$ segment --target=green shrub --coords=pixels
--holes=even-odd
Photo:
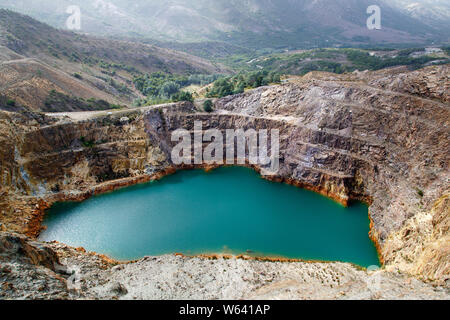
[[[81,137],[80,140],[80,141],[84,147],[89,148],[93,148],[95,146],[95,142],[96,141],[92,140],[87,141],[85,137]]]
[[[178,92],[173,95],[172,96],[172,101],[175,102],[183,101],[192,102],[194,101],[192,94],[189,92],[181,91],[179,92]]]
[[[421,189],[417,188],[417,193],[422,199],[424,197],[424,193]]]
[[[10,99],[8,99],[6,103],[7,106],[14,107],[16,106],[16,102],[14,100]]]
[[[203,107],[204,111],[209,113],[213,111],[213,102],[211,100],[207,100],[203,103]]]

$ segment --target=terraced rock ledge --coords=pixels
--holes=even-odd
[[[196,298],[200,299],[281,298],[295,299],[310,298],[362,299],[449,298],[450,243],[449,234],[449,82],[450,66],[438,66],[411,72],[403,68],[338,75],[326,73],[312,73],[283,85],[264,87],[215,101],[215,111],[210,114],[200,112],[189,102],[123,111],[64,114],[57,115],[0,113],[0,166],[1,170],[0,209],[0,260],[1,298],[108,298],[141,299]],[[202,121],[204,129],[280,129],[281,170],[274,180],[313,190],[345,204],[354,199],[370,203],[371,237],[377,245],[384,266],[382,270],[370,272],[345,263],[322,263],[257,261],[234,257],[192,257],[174,256],[148,257],[136,262],[120,263],[99,255],[56,243],[44,244],[34,241],[40,231],[44,211],[56,201],[85,199],[94,194],[108,192],[118,188],[157,179],[186,167],[175,166],[170,160],[171,132],[182,127],[193,132],[194,121]]]

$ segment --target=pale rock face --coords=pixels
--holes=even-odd
[[[106,269],[96,281],[90,272],[85,273],[81,294],[91,297],[109,297],[114,294],[124,298],[170,298],[151,284],[167,281],[160,268],[190,271],[195,280],[179,275],[186,287],[167,291],[172,297],[188,298],[198,291],[198,298],[351,298],[398,298],[406,296],[413,298],[448,297],[448,291],[438,291],[417,279],[448,287],[449,271],[449,186],[448,155],[450,66],[438,66],[410,72],[400,67],[381,71],[337,75],[325,73],[312,73],[279,86],[262,87],[239,95],[219,99],[215,104],[216,111],[210,114],[197,113],[193,105],[185,103],[139,109],[105,115],[88,113],[78,119],[56,118],[32,119],[16,114],[0,113],[1,142],[4,147],[0,152],[2,179],[0,202],[3,211],[0,220],[8,230],[35,235],[39,232],[39,210],[35,209],[36,204],[48,205],[58,200],[84,199],[92,194],[160,177],[178,168],[171,163],[170,151],[174,144],[170,139],[172,131],[182,128],[193,131],[194,121],[202,121],[204,129],[280,129],[280,171],[274,180],[312,189],[343,203],[353,198],[369,202],[373,239],[377,241],[385,269],[374,274],[359,271],[349,264],[270,264],[261,262],[236,260],[211,262],[201,258],[183,259],[170,256],[148,259],[125,266],[117,272],[110,269],[115,264],[60,245],[51,246],[67,264],[86,265],[96,272],[99,265]],[[233,277],[215,278],[217,285],[207,287],[199,275],[224,266],[232,271]],[[262,274],[275,274],[263,288],[242,281],[249,270],[257,270]],[[303,284],[300,279],[302,275],[316,268],[324,271]],[[321,285],[322,276],[331,279],[332,285]],[[91,147],[80,143],[80,137],[93,142]],[[38,186],[42,189],[39,196],[31,196]],[[257,285],[266,278],[254,275]],[[148,270],[146,274],[138,272],[139,267]],[[226,286],[228,279],[235,279],[232,285]]]

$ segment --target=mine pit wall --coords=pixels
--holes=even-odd
[[[445,141],[439,140],[445,133],[440,125],[429,131],[430,123],[399,115],[387,117],[383,110],[345,112],[338,121],[343,124],[351,124],[351,130],[340,130],[342,126],[335,123],[317,128],[265,116],[264,111],[258,116],[247,114],[199,114],[188,104],[180,104],[177,108],[159,109],[146,112],[130,112],[125,120],[113,115],[79,122],[67,121],[22,131],[13,127],[4,139],[5,147],[1,152],[2,186],[0,201],[4,201],[2,219],[9,229],[22,232],[38,233],[43,212],[52,202],[60,200],[82,200],[96,193],[107,192],[116,188],[160,178],[178,169],[170,162],[171,132],[180,128],[193,131],[194,121],[202,121],[204,130],[211,128],[222,130],[235,128],[252,129],[279,129],[281,139],[280,152],[281,158],[279,175],[273,180],[289,183],[319,192],[345,204],[350,199],[362,200],[371,204],[372,235],[388,270],[398,269],[431,280],[445,281],[448,277],[448,195],[442,174],[448,162],[445,155]],[[446,122],[441,110],[436,114],[427,113],[424,117]],[[418,195],[417,186],[419,184],[424,197]],[[371,135],[379,137],[370,140]],[[255,95],[262,94],[256,89]]]
[[[170,140],[171,132],[180,128],[193,131],[194,121],[202,121],[204,130],[211,128],[222,130],[233,128],[254,129],[279,129],[281,138],[280,153],[282,159],[279,175],[269,179],[303,187],[323,194],[345,205],[350,198],[364,200],[371,199],[365,192],[365,182],[363,177],[374,177],[374,171],[370,164],[341,152],[336,152],[331,150],[351,150],[353,146],[350,138],[344,138],[299,127],[279,121],[234,115],[213,115],[171,112],[166,110],[155,110],[142,114],[130,114],[128,123],[121,123],[119,118],[109,117],[79,122],[69,122],[47,126],[25,133],[18,145],[21,165],[17,164],[26,174],[27,178],[18,189],[25,195],[43,199],[66,200],[84,199],[90,196],[94,187],[105,182],[131,177],[129,184],[148,181],[141,176],[150,177],[162,173],[171,173],[170,168],[175,168],[170,161],[170,151],[173,144]],[[38,233],[41,216],[39,212],[49,207],[49,202],[36,202],[36,209],[29,221],[28,233]],[[12,176],[18,180],[23,179],[23,175],[17,167]],[[311,145],[322,145],[326,151],[318,147],[311,147]],[[308,145],[302,144],[306,140]]]
[[[88,189],[96,184],[117,179],[150,175],[173,166],[170,160],[170,151],[174,143],[170,142],[171,132],[182,127],[193,132],[194,121],[202,121],[204,130],[213,128],[225,131],[230,128],[257,129],[279,129],[281,137],[280,153],[281,159],[279,175],[273,178],[295,182],[319,190],[342,203],[346,204],[350,197],[365,197],[363,183],[358,170],[364,170],[365,174],[373,170],[370,165],[359,159],[352,158],[350,155],[330,150],[347,148],[351,143],[331,135],[329,140],[322,135],[306,129],[303,131],[292,125],[277,121],[232,115],[169,114],[162,116],[157,111],[148,113],[128,124],[113,124],[95,120],[76,123],[69,123],[46,127],[26,134],[20,153],[22,159],[29,159],[22,164],[29,177],[28,188],[23,188],[29,196],[44,196],[48,193]],[[317,147],[305,146],[298,137],[305,137],[313,144],[326,144],[326,151]],[[151,121],[148,117],[154,117],[155,113],[162,118]],[[160,119],[162,119],[166,127],[160,128]],[[84,146],[81,139],[89,144]]]
[[[79,122],[67,122],[45,126],[23,133],[23,137],[10,142],[12,146],[18,145],[15,156],[11,156],[12,148],[6,154],[12,157],[3,161],[5,171],[7,164],[12,164],[8,171],[10,175],[5,184],[25,196],[44,198],[61,193],[83,193],[98,184],[119,179],[153,175],[173,167],[169,157],[173,144],[170,139],[172,131],[182,128],[193,131],[194,121],[202,121],[204,130],[211,128],[222,130],[237,128],[250,129],[279,129],[281,138],[280,152],[281,158],[279,175],[274,180],[287,182],[319,192],[347,205],[349,197],[364,197],[362,181],[357,181],[353,178],[360,168],[370,172],[370,166],[345,154],[308,147],[299,142],[300,136],[314,144],[327,144],[326,149],[342,149],[351,147],[350,139],[342,139],[305,129],[300,129],[293,125],[284,122],[236,115],[211,115],[191,113],[181,113],[164,110],[154,110],[143,114],[137,113],[128,115],[128,121],[122,124],[118,118],[108,117]],[[11,186],[12,180],[22,182]],[[295,157],[288,156],[295,153]]]

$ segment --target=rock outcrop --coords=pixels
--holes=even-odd
[[[94,194],[161,177],[183,167],[174,166],[170,158],[172,131],[181,128],[193,131],[194,121],[202,121],[204,129],[280,129],[280,172],[272,179],[312,189],[345,204],[352,199],[365,201],[370,204],[371,232],[385,266],[382,276],[390,277],[396,272],[402,272],[439,285],[448,286],[450,270],[449,213],[449,121],[449,66],[438,66],[411,72],[399,69],[338,75],[325,73],[314,73],[280,86],[263,87],[243,94],[219,99],[212,114],[199,113],[191,103],[182,103],[113,113],[86,114],[85,118],[74,120],[69,117],[50,118],[33,115],[20,115],[4,112],[0,114],[0,124],[2,149],[0,153],[1,182],[0,197],[1,210],[0,221],[9,230],[34,236],[38,234],[44,210],[57,200],[82,200]],[[126,286],[129,298],[133,289]]]
[[[67,278],[66,268],[60,264],[59,259],[55,251],[47,245],[31,240],[22,235],[3,232],[0,232],[0,299],[67,299],[73,297],[68,289],[66,280],[63,276],[63,273]]]

